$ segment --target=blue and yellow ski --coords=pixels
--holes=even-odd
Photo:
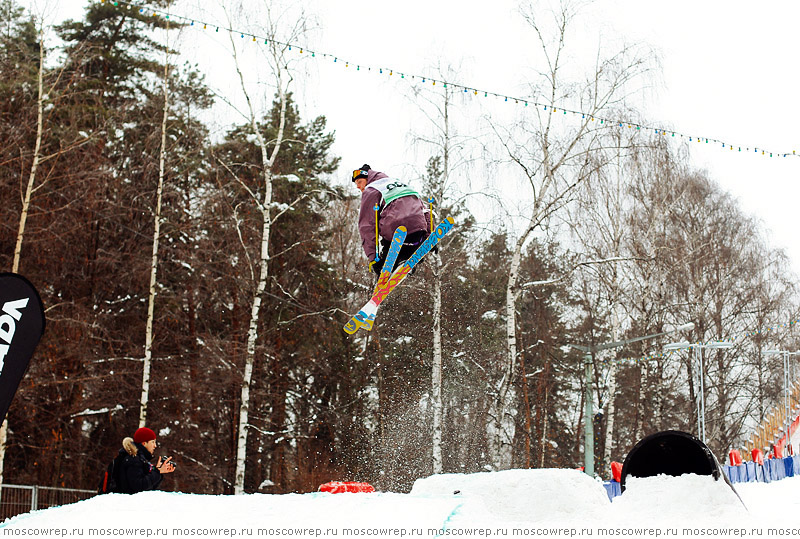
[[[386,271],[382,272],[372,297],[366,305],[342,328],[349,334],[354,334],[358,329],[363,327],[368,331],[372,329],[378,308],[387,295],[395,288],[410,274],[412,269],[429,253],[454,226],[454,222],[451,217],[447,217],[439,224],[422,245],[418,247],[414,254],[394,271],[390,273]],[[397,255],[396,253],[390,264],[388,262],[392,252],[387,255],[387,263],[384,264],[384,268],[392,268]]]

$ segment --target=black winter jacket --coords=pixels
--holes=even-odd
[[[132,438],[124,438],[123,447],[120,452],[125,452],[126,456],[121,465],[119,476],[119,492],[133,494],[144,491],[156,490],[163,479],[162,473],[149,462],[154,456],[141,444],[134,442]]]

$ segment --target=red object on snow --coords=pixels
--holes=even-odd
[[[621,481],[621,473],[623,465],[619,462],[613,461],[611,464],[612,477],[614,481],[619,482]]]
[[[319,492],[340,493],[367,493],[376,492],[373,486],[364,482],[341,482],[336,481],[332,482],[329,482],[319,486]]]
[[[742,464],[742,460],[740,452],[735,449],[729,452],[729,464],[732,466],[738,466]]]
[[[757,448],[756,448],[751,451],[753,461],[760,465],[764,465],[764,461],[763,454],[761,450]]]

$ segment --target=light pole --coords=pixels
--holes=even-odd
[[[584,443],[584,472],[590,476],[594,477],[594,441],[593,408],[593,356],[598,352],[605,350],[621,347],[632,343],[654,338],[680,331],[690,331],[695,328],[693,323],[687,323],[664,332],[625,340],[590,346],[571,344],[567,345],[584,353],[585,400]]]
[[[783,361],[783,369],[784,377],[783,381],[784,385],[784,428],[788,433],[788,423],[790,419],[791,381],[790,368],[790,356],[795,356],[800,355],[800,351],[792,352],[785,350],[768,350],[764,353],[767,355],[774,355],[781,354]]]
[[[706,443],[705,422],[705,407],[704,384],[704,367],[701,349],[728,349],[734,346],[732,342],[712,341],[704,344],[698,343],[680,342],[667,344],[664,349],[670,351],[685,349],[694,349],[696,362],[698,367],[699,374],[697,378],[699,382],[699,388],[697,404],[697,412],[698,428],[697,433],[703,443]]]

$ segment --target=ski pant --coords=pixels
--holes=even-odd
[[[426,229],[408,234],[401,248],[392,270],[393,271],[400,265],[411,257],[419,246],[428,238],[429,233]],[[381,248],[380,259],[385,261],[388,253],[391,242],[388,240],[381,238]]]

